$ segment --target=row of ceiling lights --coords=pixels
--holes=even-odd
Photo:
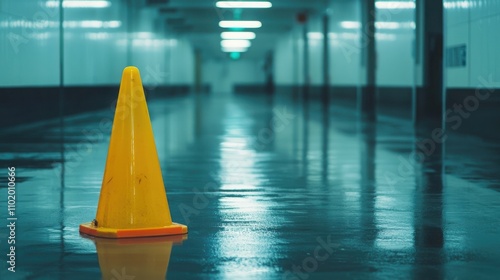
[[[256,29],[262,27],[262,23],[259,21],[226,20],[225,20],[223,20],[218,23],[221,28],[229,29],[230,31],[221,32],[221,46],[223,52],[231,53],[231,57],[238,56],[243,52],[246,52],[251,45],[251,40],[255,39],[256,35],[254,32],[246,31],[241,31],[247,29]],[[215,3],[217,8],[228,9],[244,9],[267,8],[272,8],[272,3],[268,1],[219,1]]]
[[[64,0],[62,4],[64,8],[106,8],[111,6],[111,2],[108,0]],[[220,1],[215,4],[219,8],[271,8],[272,4],[267,1]],[[415,9],[417,4],[413,1],[382,1],[376,1],[375,6],[379,9]],[[443,4],[445,8],[469,8],[473,3],[466,0],[452,2],[448,1]],[[54,8],[59,7],[60,0],[49,0],[45,3],[47,7]]]
[[[271,8],[273,4],[268,1],[218,1],[215,7],[222,8]],[[111,2],[108,0],[64,0],[62,4],[64,8],[106,8],[111,6]],[[415,9],[416,5],[414,1],[389,1],[381,0],[375,2],[376,8],[381,9]],[[445,8],[459,7],[463,8],[467,8],[470,6],[468,1],[456,1],[454,2],[448,2],[444,3]],[[45,3],[47,7],[55,8],[59,6],[61,0],[49,0]]]
[[[222,51],[230,53],[232,57],[236,56],[239,57],[242,52],[246,52],[251,45],[251,40],[256,37],[255,33],[246,31],[246,32],[239,30],[246,29],[262,28],[262,23],[259,21],[223,20],[218,23],[221,28],[231,29],[234,31],[228,32],[222,32],[221,36],[222,40],[221,43]],[[215,3],[217,8],[230,9],[259,8],[272,8],[272,3],[268,1],[219,1]],[[376,1],[376,9],[415,9],[415,2],[411,1]]]
[[[244,29],[256,29],[262,27],[262,23],[258,21],[228,20],[223,20],[219,22],[219,27],[230,30],[221,33],[221,43],[222,51],[231,53],[232,57],[235,54],[239,56],[242,52],[246,52],[251,45],[251,40],[255,39],[256,35],[254,32],[246,31]],[[236,9],[235,14],[242,9],[249,9],[270,8],[274,5],[268,1],[217,1],[214,6],[223,9]],[[111,2],[107,0],[94,0],[90,1],[72,0],[64,0],[62,3],[64,8],[106,8],[111,6]],[[394,1],[376,0],[376,9],[416,9],[415,1]],[[59,1],[50,0],[46,2],[46,7],[56,7],[60,4]],[[346,28],[351,27],[358,27],[359,23],[344,22]],[[395,22],[392,27],[398,27]],[[379,25],[383,24],[380,21]]]

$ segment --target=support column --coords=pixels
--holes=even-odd
[[[444,93],[443,82],[443,13],[443,0],[426,0],[422,1],[417,1],[417,12],[424,14],[419,18],[423,21],[420,25],[422,29],[422,42],[423,54],[422,60],[423,66],[423,86],[421,90],[417,92],[415,112],[415,122],[417,125],[421,123],[431,121],[441,123],[443,119]]]
[[[194,85],[194,89],[195,93],[200,93],[204,91],[203,87],[202,68],[202,57],[201,50],[197,49],[195,51],[195,65],[194,70],[195,74]]]
[[[363,25],[362,23],[361,45],[366,46],[364,49],[364,63],[366,74],[366,86],[362,88],[359,102],[361,110],[362,119],[369,121],[376,121],[376,77],[377,63],[376,46],[375,35],[376,31],[375,26],[376,17],[375,0],[367,0],[363,2],[362,9],[362,13]]]
[[[304,45],[303,52],[304,60],[303,58],[304,82],[303,93],[305,100],[307,100],[309,96],[310,84],[310,73],[309,52],[309,45],[308,28],[307,23],[306,21],[303,25],[303,39]]]
[[[323,92],[322,90],[323,98],[323,103],[327,105],[329,100],[330,86],[330,64],[329,41],[330,43],[329,36],[329,15],[327,10],[324,15],[322,20],[323,24]]]

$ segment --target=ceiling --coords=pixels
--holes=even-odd
[[[223,59],[229,56],[221,51],[220,42],[220,33],[225,30],[218,25],[220,20],[231,20],[235,19],[235,9],[220,9],[215,6],[216,0],[147,0],[151,3],[150,7],[157,10],[159,18],[164,21],[170,30],[177,33],[181,33],[186,35],[196,48],[202,51],[204,57],[209,58]],[[243,9],[241,15],[241,20],[258,20],[262,22],[263,27],[252,31],[256,32],[257,38],[252,41],[252,46],[247,53],[243,55],[242,59],[256,59],[263,58],[266,52],[272,49],[276,42],[276,39],[279,35],[289,31],[296,22],[296,17],[298,13],[303,12],[314,13],[323,10],[327,4],[329,0],[270,0],[274,6],[269,9]]]

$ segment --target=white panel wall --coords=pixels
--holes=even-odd
[[[274,78],[277,84],[284,85],[290,85],[294,83],[294,77],[298,69],[295,69],[294,61],[294,50],[293,45],[294,41],[293,34],[291,32],[284,35],[282,39],[278,41],[274,51]]]
[[[409,8],[408,3],[412,1],[404,0],[392,1],[391,6],[381,6],[376,11],[376,46],[378,58],[377,77],[377,84],[380,86],[395,86],[412,87],[415,82],[415,62],[414,58],[415,30],[416,26],[415,19],[415,8]]]
[[[244,60],[233,61],[226,59],[222,60],[208,60],[203,62],[203,82],[211,85],[212,92],[217,93],[222,93],[226,94],[232,92],[235,84],[244,84],[257,85],[265,83],[265,76],[262,62],[258,61],[248,60],[242,59]]]
[[[213,60],[203,61],[203,69],[202,76],[204,83],[208,83],[211,87],[211,91],[215,93],[228,93],[232,91],[232,84],[229,78],[229,62],[227,61]]]
[[[329,38],[330,42],[330,80],[333,85],[349,86],[362,84],[362,74],[361,56],[363,47],[360,40],[360,30],[352,27],[352,25],[361,24],[361,5],[360,1],[333,1],[330,7],[331,11],[330,30]]]
[[[322,26],[323,24],[320,15],[312,18],[308,24],[309,52],[309,60],[310,70],[309,77],[311,85],[323,85],[323,44],[324,39],[322,33]],[[318,34],[319,36],[315,35]]]
[[[383,9],[377,9],[377,51],[378,59],[377,80],[378,86],[400,86],[411,87],[415,85],[416,75],[416,70],[414,53],[415,49],[415,8],[407,8],[409,0],[392,1],[393,5],[389,8]],[[331,15],[329,29],[330,81],[333,86],[359,86],[365,84],[364,69],[362,56],[366,45],[366,31],[361,29],[362,22],[361,13],[362,0],[338,1],[331,1],[328,10]],[[294,66],[299,67],[300,77],[304,76],[301,61],[303,57],[303,52],[294,53],[294,47],[298,45],[302,27],[298,25],[291,33],[283,35],[275,49],[276,64],[275,71],[277,85],[302,84],[289,73]],[[319,12],[308,21],[308,28],[310,67],[311,85],[321,85],[323,81],[323,47],[322,16]],[[393,2],[402,2],[400,5]]]
[[[64,34],[64,85],[98,85],[115,84],[119,83],[121,76],[121,72],[127,64],[127,50],[126,46],[127,34],[127,22],[124,16],[127,12],[126,7],[117,0],[113,0],[110,7],[99,9],[84,9],[70,8],[64,9],[64,19],[65,23]]]
[[[494,0],[445,0],[445,6],[446,46],[449,47],[463,44],[467,44],[467,66],[460,68],[446,68],[447,86],[451,88],[476,88],[480,83],[480,79],[491,80],[496,81],[500,80],[500,55],[498,51],[498,46],[500,42],[500,36],[497,29],[500,25],[500,1]]]
[[[194,51],[190,43],[184,38],[178,35],[172,34],[165,30],[156,28],[157,23],[147,19],[155,18],[157,12],[153,9],[145,9],[133,20],[141,23],[131,35],[132,39],[131,46],[132,51],[131,64],[138,66],[146,75],[145,83],[150,84],[150,86],[170,84],[194,84]]]
[[[446,46],[448,47],[461,45],[465,44],[470,51],[470,27],[468,22],[461,22],[446,26]],[[448,86],[457,87],[468,87],[470,83],[470,67],[458,67],[454,68],[445,68],[446,82]],[[470,61],[471,57],[469,52],[467,55],[467,61]],[[466,19],[469,17],[465,17]]]
[[[469,86],[476,88],[480,83],[480,79],[490,80],[490,76],[493,81],[500,81],[500,56],[498,47],[500,43],[500,36],[498,32],[500,25],[500,1],[490,0],[486,0],[480,1],[476,0],[472,0],[469,5],[470,13],[470,40],[469,59],[470,70]]]
[[[123,0],[110,0],[111,6],[102,9],[80,8],[64,8],[64,85],[103,85],[118,84],[124,67],[131,64],[140,68],[144,83],[149,85],[192,84],[194,79],[194,63],[192,47],[187,40],[158,27],[156,9],[148,9],[140,6],[128,7]],[[24,1],[2,0],[0,4],[0,38],[7,38],[0,40],[0,60],[2,64],[0,71],[0,87],[15,86],[56,86],[60,84],[59,73],[60,50],[59,30],[60,18],[58,7],[50,8],[46,7],[47,1],[29,0]]]
[[[360,23],[360,0],[352,1],[333,1],[329,8],[332,14],[329,27],[330,65],[330,82],[334,85],[350,85],[352,86],[360,84],[362,47],[360,44],[359,28],[346,27],[345,21]],[[277,85],[303,85],[305,76],[303,64],[304,54],[303,26],[296,24],[295,28],[288,34],[284,34],[274,50],[275,58],[275,76]],[[322,15],[313,15],[307,24],[309,45],[309,67],[310,71],[309,76],[312,85],[321,85],[323,82],[323,30]]]
[[[468,8],[469,2],[465,1],[445,1],[445,39],[446,47],[461,45],[466,44],[468,51],[467,56],[467,60],[469,63],[471,58],[470,53],[471,46],[470,41],[470,12]],[[445,68],[445,72],[446,82],[449,87],[468,87],[470,83],[470,67],[463,67],[458,68]]]
[[[195,62],[194,51],[191,45],[187,39],[181,37],[181,38],[171,40],[171,56],[169,60],[170,62],[170,77],[169,82],[172,84],[194,84],[194,68]]]
[[[54,85],[59,83],[59,13],[57,9],[53,9],[46,8],[42,1],[34,0],[17,1],[15,0],[1,0],[0,5],[0,61],[1,65],[0,70],[0,86],[8,87],[20,85]]]
[[[304,82],[303,62],[304,44],[302,26],[296,26],[292,31],[283,35],[278,41],[274,50],[274,73],[275,83],[278,85],[302,85]]]

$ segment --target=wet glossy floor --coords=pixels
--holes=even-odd
[[[169,279],[500,279],[500,199],[498,175],[499,145],[451,133],[445,145],[429,140],[424,147],[415,140],[432,138],[433,128],[415,130],[411,123],[381,115],[376,125],[361,122],[354,111],[338,106],[322,106],[320,102],[283,97],[245,96],[206,96],[195,98],[191,96],[151,101],[149,107],[173,220],[190,226],[187,238],[146,240],[117,242],[84,238],[78,233],[78,224],[94,219],[106,159],[112,115],[110,109],[66,118],[62,138],[59,120],[42,122],[2,132],[0,152],[2,166],[16,166],[17,172],[16,273],[6,271],[7,229],[0,230],[2,264],[1,279],[163,279],[165,275]],[[6,224],[7,201],[2,199],[0,204],[3,220]],[[5,174],[0,191],[7,197]]]

